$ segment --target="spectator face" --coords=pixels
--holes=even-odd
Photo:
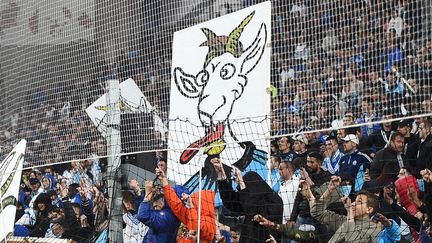
[[[293,175],[293,171],[291,167],[292,166],[287,165],[287,163],[280,163],[279,168],[279,173],[281,177],[283,180],[287,180],[291,179]]]
[[[289,149],[288,139],[286,137],[282,137],[279,141],[279,150],[282,152],[288,152],[290,148]]]
[[[371,81],[378,81],[378,76],[376,71],[371,71],[368,75],[368,79]]]
[[[427,126],[423,121],[419,126],[419,137],[422,139],[426,139],[426,138],[430,133],[431,130],[429,126],[428,128]]]
[[[280,119],[274,119],[273,124],[273,129],[276,130],[282,129],[282,121],[281,123]]]
[[[353,210],[354,216],[355,219],[359,219],[369,215],[373,210],[373,208],[367,206],[367,199],[368,199],[366,195],[361,194],[357,196],[355,201],[351,204],[351,209]]]
[[[405,144],[405,140],[404,137],[400,136],[397,136],[391,140],[390,144],[393,150],[399,152],[403,152]]]
[[[29,178],[37,178],[36,174],[33,170],[31,173],[30,171]]]
[[[333,155],[335,154],[338,149],[338,145],[336,141],[334,140],[328,140],[330,141],[326,141],[326,148],[327,154],[332,156]]]
[[[67,180],[66,179],[62,179],[60,184],[61,188],[62,189],[66,189],[67,187]]]
[[[344,146],[344,150],[345,152],[349,152],[353,151],[356,147],[354,143],[350,141],[344,141],[343,146]]]
[[[75,205],[72,206],[72,207],[74,211],[75,215],[77,219],[80,219],[80,207]]]
[[[361,106],[363,112],[370,112],[372,109],[372,104],[366,101],[362,101]]]
[[[344,126],[353,125],[354,123],[354,117],[352,113],[347,113],[343,118],[343,124]]]
[[[383,125],[384,126],[382,127],[391,128],[392,123],[390,122],[384,122]],[[392,119],[392,116],[390,115],[384,115],[383,118],[383,120],[387,120]]]
[[[344,138],[346,135],[346,133],[344,129],[339,129],[337,132],[337,137],[338,141],[341,141],[343,137]]]
[[[398,127],[397,130],[399,132],[405,137],[409,137],[408,136],[411,130],[408,126],[404,126],[402,127]]]
[[[296,152],[300,152],[303,151],[303,150],[305,146],[303,145],[305,144],[299,141],[295,141],[293,146],[293,150]]]
[[[425,100],[422,102],[422,106],[424,111],[425,112],[429,113],[432,112],[432,100]]]
[[[279,167],[279,163],[278,159],[274,156],[271,156],[271,167],[272,171],[274,169],[278,169]]]
[[[167,171],[167,165],[166,161],[160,160],[162,161],[159,161],[157,165],[159,169],[160,169],[166,173]]]
[[[390,72],[387,76],[387,80],[389,85],[392,86],[394,85],[394,80],[395,82],[394,77],[395,76],[391,73]]]
[[[44,211],[46,209],[46,205],[44,203],[40,203],[40,201],[37,205],[37,206],[39,210],[40,211]]]
[[[164,207],[164,201],[163,197],[161,198],[160,198],[152,203],[153,209],[156,210],[162,210]]]
[[[40,187],[40,183],[34,183],[36,184],[31,184],[30,187],[33,192],[37,192],[38,191]]]
[[[309,172],[313,173],[317,173],[318,172],[321,165],[320,164],[316,158],[312,157],[309,157],[308,155],[307,160],[307,165]]]
[[[231,242],[234,243],[239,243],[240,241],[240,232],[234,231],[230,231]]]
[[[305,133],[305,135],[308,141],[314,141],[312,140],[316,139],[316,134],[314,133]]]
[[[42,180],[42,184],[44,189],[49,189],[50,187],[50,180],[46,177],[45,176]]]

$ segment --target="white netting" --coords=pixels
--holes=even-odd
[[[285,152],[270,151],[270,145],[277,145],[276,140],[288,135],[298,141],[306,138],[310,149],[320,150],[326,158],[325,139],[332,135],[341,139],[344,135],[358,132],[361,150],[373,157],[384,145],[381,139],[397,129],[397,121],[408,119],[413,137],[422,136],[418,128],[424,119],[432,114],[432,3],[426,0],[398,1],[361,0],[315,1],[271,1],[271,19],[267,25],[268,41],[260,46],[264,31],[260,32],[259,23],[266,23],[258,9],[254,15],[249,12],[217,23],[199,26],[211,31],[200,30],[196,32],[196,41],[173,43],[175,32],[262,2],[257,0],[85,1],[40,1],[2,0],[0,4],[0,155],[2,159],[20,139],[27,139],[27,146],[24,167],[44,171],[46,165],[54,165],[57,174],[68,176],[69,167],[73,167],[69,184],[80,183],[89,197],[99,200],[95,224],[90,226],[88,238],[96,237],[110,218],[112,237],[122,227],[120,213],[127,224],[124,241],[129,241],[146,228],[121,211],[120,190],[128,188],[131,179],[154,180],[154,168],[160,160],[168,160],[168,178],[195,191],[200,185],[214,190],[217,176],[209,160],[218,154],[229,165],[240,166],[243,172],[250,170],[256,171],[274,186],[276,169],[268,170],[270,156],[275,152],[284,160]],[[246,79],[226,118],[204,113],[197,103],[203,96],[202,92],[193,104],[173,95],[181,89],[174,83],[176,77],[190,85],[209,78],[202,71],[229,55],[239,58],[250,46],[269,54],[269,60],[256,60],[253,67],[244,76],[261,75],[263,86],[254,86]],[[417,166],[418,148],[408,151],[409,164],[417,174],[429,164]],[[178,162],[188,146],[198,153],[190,156],[189,166],[183,167]],[[105,215],[104,197],[110,198],[111,215]],[[239,45],[232,44],[230,34],[239,30]],[[118,80],[120,89],[115,92],[110,80]],[[271,64],[268,75],[259,67]],[[103,197],[95,198],[95,184]],[[255,87],[257,93],[247,93],[249,87]],[[225,44],[223,53],[215,42]],[[212,47],[217,54],[208,60]],[[193,94],[194,87],[189,85],[186,90]],[[181,36],[180,40],[186,40],[190,32]],[[222,85],[214,85],[213,90],[220,90]],[[30,180],[24,181],[29,192]],[[354,127],[343,132],[340,127]],[[122,164],[121,169],[115,168],[121,159]],[[182,55],[190,59],[174,59]],[[227,76],[230,68],[220,74]],[[257,111],[269,110],[265,115]],[[221,205],[219,195],[216,204]],[[256,66],[260,73],[254,74]],[[55,181],[61,184],[60,176]]]

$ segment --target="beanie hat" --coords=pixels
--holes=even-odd
[[[177,197],[181,199],[182,197],[182,193],[188,194],[189,195],[191,194],[189,190],[185,187],[180,185],[176,185],[174,189],[176,193],[177,196],[179,196]]]

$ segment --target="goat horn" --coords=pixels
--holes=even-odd
[[[243,49],[239,40],[243,30],[250,21],[256,12],[254,11],[246,17],[240,24],[240,25],[235,28],[229,35],[228,40],[226,46],[226,51],[227,51],[236,57],[238,57],[243,53]]]

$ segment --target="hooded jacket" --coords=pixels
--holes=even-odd
[[[164,194],[166,201],[174,214],[183,224],[185,224],[188,230],[198,230],[198,214],[199,196],[199,192],[196,192],[191,195],[193,202],[193,208],[187,208],[180,199],[177,195],[173,188],[169,184],[163,187]],[[204,243],[208,243],[212,242],[216,232],[215,211],[214,205],[215,197],[215,192],[210,190],[201,190],[201,211],[200,220],[201,218],[200,227],[200,242]],[[178,242],[183,242],[187,243],[195,241],[188,239],[180,238]]]
[[[174,243],[176,239],[176,235],[179,224],[179,220],[176,218],[171,210],[167,205],[161,210],[156,210],[152,209],[150,202],[143,201],[140,205],[138,210],[137,219],[150,228],[144,238],[143,243],[155,243],[159,242],[168,243]]]

